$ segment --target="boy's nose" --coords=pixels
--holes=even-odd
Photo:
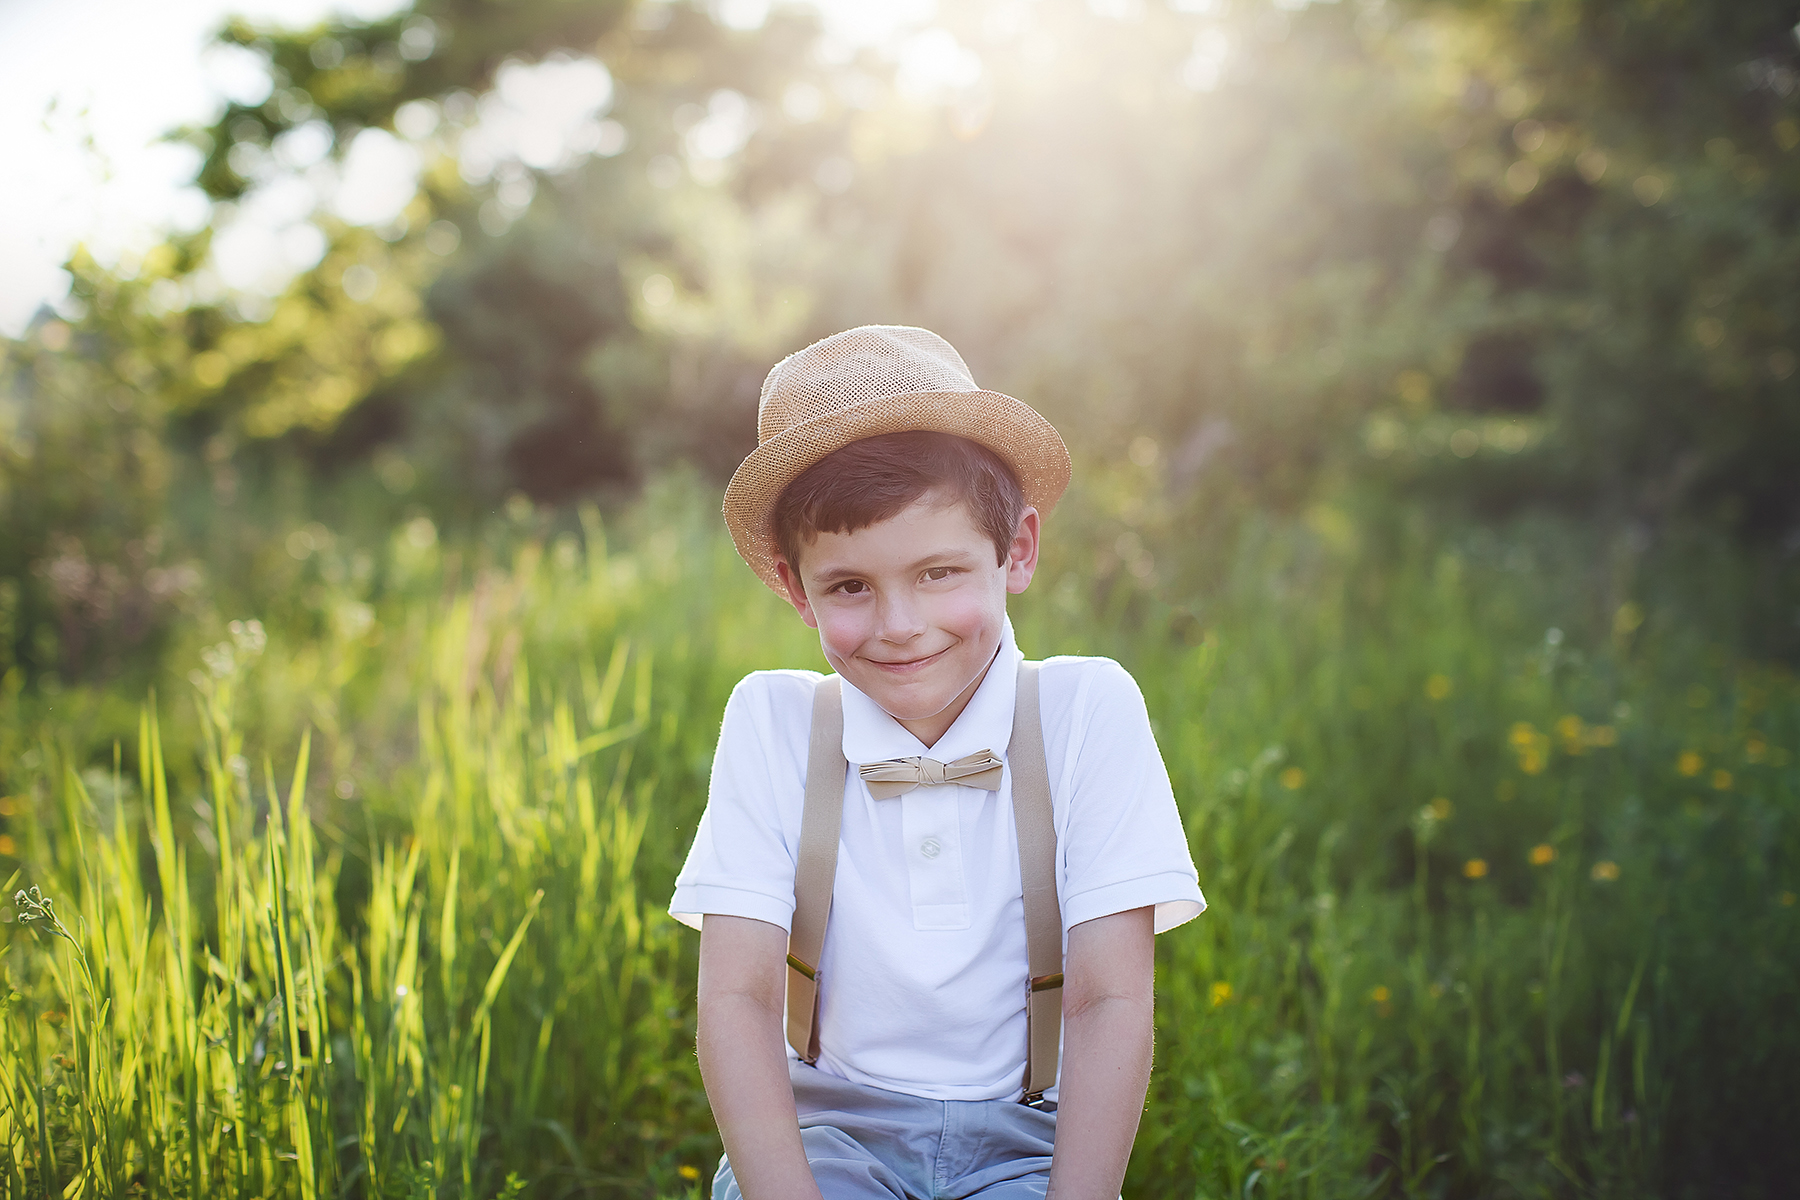
[[[894,644],[901,644],[912,640],[924,632],[924,624],[917,606],[906,597],[884,596],[880,606],[879,636],[885,641]]]

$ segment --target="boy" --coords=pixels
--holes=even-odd
[[[706,809],[669,910],[701,931],[697,1052],[724,1148],[713,1199],[1117,1197],[1144,1099],[1151,1061],[1153,937],[1205,908],[1169,785],[1136,683],[1110,659],[1063,658],[1023,664],[1006,617],[1006,595],[1024,592],[1037,565],[1041,524],[1068,484],[1069,454],[1053,428],[1021,401],[977,388],[956,350],[926,330],[871,325],[829,337],[777,364],[761,391],[758,444],[728,485],[724,513],[742,557],[815,630],[834,676],[798,671],[755,672],[737,686],[726,708]]]

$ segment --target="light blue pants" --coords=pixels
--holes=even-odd
[[[849,1082],[796,1062],[791,1070],[804,1150],[825,1200],[1041,1200],[1047,1192],[1056,1116],[1009,1101],[934,1101]],[[722,1158],[712,1186],[712,1200],[742,1200],[728,1161]]]

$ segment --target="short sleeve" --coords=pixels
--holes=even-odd
[[[1149,722],[1146,706],[1136,682],[1122,666],[1108,659],[1052,660],[1046,663],[1046,671],[1080,671],[1077,685],[1045,695],[1047,735],[1053,731],[1063,750],[1059,785],[1068,799],[1065,827],[1058,841],[1064,869],[1063,910],[1065,927],[1149,905],[1155,908],[1154,928],[1158,934],[1191,920],[1206,908],[1167,772]]]
[[[714,757],[707,803],[668,910],[677,920],[698,930],[706,913],[754,918],[788,930],[794,906],[795,857],[803,804],[805,760],[815,677],[806,671],[755,672],[738,683],[727,704]]]

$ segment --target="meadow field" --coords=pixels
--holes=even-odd
[[[512,508],[476,534],[453,539],[420,514],[380,539],[305,525],[237,547],[245,608],[177,632],[152,694],[120,686],[0,691],[0,853],[12,902],[0,935],[0,1191],[15,1197],[682,1197],[704,1194],[719,1150],[692,1055],[695,939],[663,911],[699,810],[723,699],[748,669],[821,664],[815,639],[734,557],[704,486],[676,481],[613,520]],[[1043,572],[1012,613],[1028,654],[1105,653],[1129,666],[1145,690],[1211,909],[1158,942],[1157,1067],[1126,1196],[1775,1196],[1792,1173],[1800,881],[1800,693],[1790,672],[1708,643],[1669,601],[1704,558],[1656,579],[1571,538],[1520,527],[1464,531],[1347,507],[1249,526],[1222,551],[1180,538],[1107,539],[1104,499],[1084,493],[1057,516]]]
[[[1043,570],[1010,610],[1025,652],[1116,657],[1144,690],[1211,909],[1158,941],[1157,1066],[1124,1194],[1129,1200],[1588,1197],[1767,1200],[1800,1193],[1800,289],[1800,52],[1792,0],[906,0],[193,0],[155,26],[213,29],[187,58],[130,26],[146,5],[18,0],[0,8],[0,70],[30,204],[0,211],[0,258],[33,245],[38,267],[0,269],[0,1200],[687,1199],[705,1195],[720,1149],[693,1058],[696,940],[664,911],[701,810],[725,697],[748,670],[823,664],[814,636],[736,559],[718,516],[721,489],[757,439],[759,385],[782,356],[864,322],[921,325],[947,338],[980,381],[1041,411],[1073,451],[1076,483],[1048,524]]]

